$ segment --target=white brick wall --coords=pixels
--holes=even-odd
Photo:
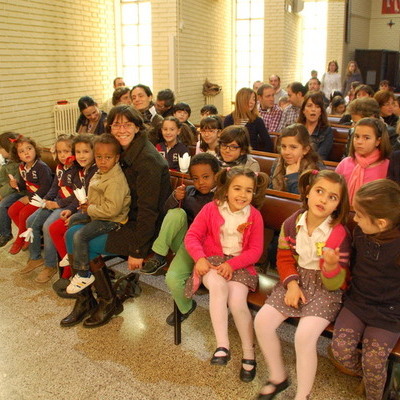
[[[19,133],[31,136],[44,145],[50,145],[54,139],[54,129],[52,109],[56,101],[65,99],[75,103],[82,95],[89,95],[101,103],[112,87],[112,80],[116,74],[115,63],[114,15],[113,2],[109,0],[97,0],[85,5],[79,0],[31,0],[5,1],[1,0],[0,5],[0,122],[0,132],[7,130],[14,130]]]

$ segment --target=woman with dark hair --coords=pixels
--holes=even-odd
[[[146,125],[147,123],[150,127],[148,133],[150,141],[155,145],[161,141],[162,137],[160,133],[161,125],[163,117],[157,113],[155,106],[153,102],[153,94],[151,90],[147,85],[139,84],[132,87],[130,94],[133,107],[140,112]]]
[[[301,107],[298,122],[304,125],[307,129],[310,135],[310,139],[314,149],[320,156],[324,160],[326,160],[331,150],[333,143],[333,133],[332,129],[329,125],[326,112],[325,110],[323,96],[321,92],[308,92],[305,96]]]
[[[380,116],[382,117],[386,124],[395,128],[396,128],[398,120],[398,116],[394,114],[394,109],[395,97],[392,91],[386,90],[380,90],[374,94],[374,99],[378,102],[380,109]]]
[[[82,321],[87,314],[91,316],[83,322],[85,327],[96,327],[107,323],[113,315],[118,314],[123,310],[122,304],[118,304],[103,262],[101,255],[108,254],[128,256],[128,269],[133,270],[140,269],[149,251],[162,223],[164,203],[171,193],[170,177],[167,162],[158,152],[148,139],[146,129],[141,114],[128,105],[121,105],[111,109],[107,119],[107,128],[119,142],[122,148],[120,163],[129,185],[131,196],[131,203],[127,223],[121,225],[120,229],[97,237],[89,242],[89,250],[90,268],[95,278],[93,285],[97,293],[97,306],[90,287],[82,290],[78,295],[73,311],[61,321],[61,326],[72,326]],[[81,225],[76,225],[68,230],[67,235],[74,235],[75,231],[80,229]]]
[[[252,149],[257,150],[271,152],[273,151],[273,147],[272,142],[263,120],[259,117],[256,104],[256,93],[250,88],[242,88],[236,93],[235,110],[224,119],[224,128],[233,125],[242,125],[246,127],[248,131]]]
[[[89,96],[83,96],[78,101],[78,106],[81,113],[80,117],[78,119],[76,127],[76,132],[79,134],[92,134],[99,135],[105,132],[105,122],[108,115],[103,111],[99,110],[97,103]]]

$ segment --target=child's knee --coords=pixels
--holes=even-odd
[[[169,269],[165,277],[165,281],[169,289],[172,291],[175,289],[179,289],[183,288],[187,279],[189,278],[190,274],[184,275],[186,274],[177,273],[176,271],[172,271]]]

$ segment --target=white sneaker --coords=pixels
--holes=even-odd
[[[82,277],[78,275],[80,274],[75,274],[75,275],[72,279],[70,284],[67,286],[66,291],[69,294],[74,294],[79,292],[93,283],[95,279],[94,275],[92,274],[88,277]]]
[[[65,267],[70,265],[69,260],[68,254],[67,253],[59,263],[60,268],[61,267]]]

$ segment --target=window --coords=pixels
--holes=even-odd
[[[323,74],[326,70],[326,58],[327,26],[327,1],[323,2],[305,2],[303,11],[301,13],[303,18],[302,43],[303,54],[302,59],[301,82],[307,82],[311,76],[311,70],[315,70],[318,71],[318,78],[321,80]]]
[[[253,82],[257,80],[263,80],[264,36],[264,0],[237,0],[236,11],[236,76],[235,85],[236,91],[243,87],[252,87]]]
[[[121,39],[122,51],[121,55],[122,61],[122,75],[127,85],[132,86],[139,83],[145,84],[151,87],[153,83],[152,68],[152,36],[151,13],[151,1],[129,0],[121,0]]]

